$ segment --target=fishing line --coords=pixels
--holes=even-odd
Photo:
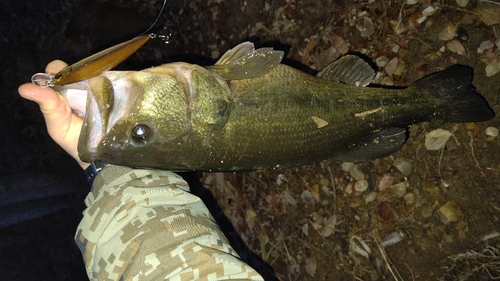
[[[166,6],[167,0],[164,0],[161,8],[160,11],[152,25],[145,31],[143,32],[139,35],[136,37],[139,37],[145,34],[151,30],[158,22]],[[170,30],[167,35],[152,33],[151,33],[148,35],[152,38],[158,38],[164,42],[164,43],[168,44],[171,34]]]
[[[130,40],[111,47],[86,58],[64,68],[54,75],[46,73],[37,73],[32,76],[31,80],[34,85],[44,88],[47,87],[52,87],[56,85],[61,86],[88,79],[103,72],[113,68],[129,56],[149,40],[149,38],[159,38],[165,43],[169,43],[171,32],[167,35],[152,34],[145,34],[154,27],[159,20],[166,6],[167,0],[164,0],[160,12],[151,26],[144,32]]]

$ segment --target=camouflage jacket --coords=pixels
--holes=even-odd
[[[151,170],[141,170],[115,166],[106,166],[95,179],[92,190],[88,195],[85,201],[87,209],[74,237],[82,252],[89,279],[94,280],[155,280],[264,280],[255,270],[241,261],[238,255],[231,247],[201,199],[189,193],[189,186],[181,177],[169,171]]]

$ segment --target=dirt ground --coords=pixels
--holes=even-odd
[[[280,280],[500,280],[500,137],[494,136],[500,126],[500,119],[496,117],[488,122],[461,124],[423,123],[411,126],[409,139],[400,151],[390,157],[357,164],[326,162],[291,169],[232,173],[203,173],[199,179],[216,197],[220,206],[246,244],[272,266]],[[474,84],[495,112],[499,112],[500,68],[500,2],[447,0],[359,1],[266,0],[260,1],[186,0],[168,2],[155,32],[169,36],[169,44],[158,41],[147,43],[123,68],[139,68],[177,60],[206,64],[212,63],[228,49],[245,40],[251,40],[258,46],[269,46],[286,51],[285,63],[313,74],[345,53],[361,54],[378,69],[374,84],[398,86],[408,85],[422,77],[456,63],[467,65],[474,69]],[[44,39],[46,50],[40,51],[37,60],[47,62],[56,55],[64,59],[88,55],[89,50],[96,51],[138,33],[152,23],[162,5],[161,1],[124,1],[95,1],[78,3],[99,8],[75,10],[56,40]],[[100,11],[108,17],[128,26],[126,34],[118,32],[119,28],[97,31],[102,25],[88,28],[89,20],[99,14],[93,11]],[[426,134],[436,129],[446,130],[452,134],[443,148],[433,151],[425,147]]]

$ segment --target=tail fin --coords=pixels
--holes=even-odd
[[[420,90],[428,91],[433,96],[441,100],[441,106],[438,107],[438,111],[435,118],[447,122],[477,122],[486,121],[492,119],[495,115],[485,99],[475,91],[475,87],[472,84],[472,79],[473,73],[471,68],[461,65],[453,65],[440,72],[434,73],[419,80],[410,86]]]

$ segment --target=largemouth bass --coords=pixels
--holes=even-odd
[[[167,64],[138,71],[108,71],[77,86],[71,84],[58,89],[71,100],[75,92],[86,95],[85,107],[79,109],[85,116],[78,147],[80,158],[87,163],[96,160],[119,165],[167,169],[177,171],[197,170],[212,171],[235,171],[292,167],[326,160],[347,161],[363,161],[387,156],[399,150],[406,140],[408,125],[426,121],[459,122],[476,122],[490,120],[495,115],[483,98],[475,92],[472,82],[472,71],[469,67],[456,65],[425,77],[404,89],[393,89],[365,86],[371,82],[375,74],[374,70],[359,57],[348,55],[331,64],[315,77],[280,63],[283,53],[270,48],[254,49],[253,43],[245,42],[230,50],[213,66],[205,67],[181,62]]]

